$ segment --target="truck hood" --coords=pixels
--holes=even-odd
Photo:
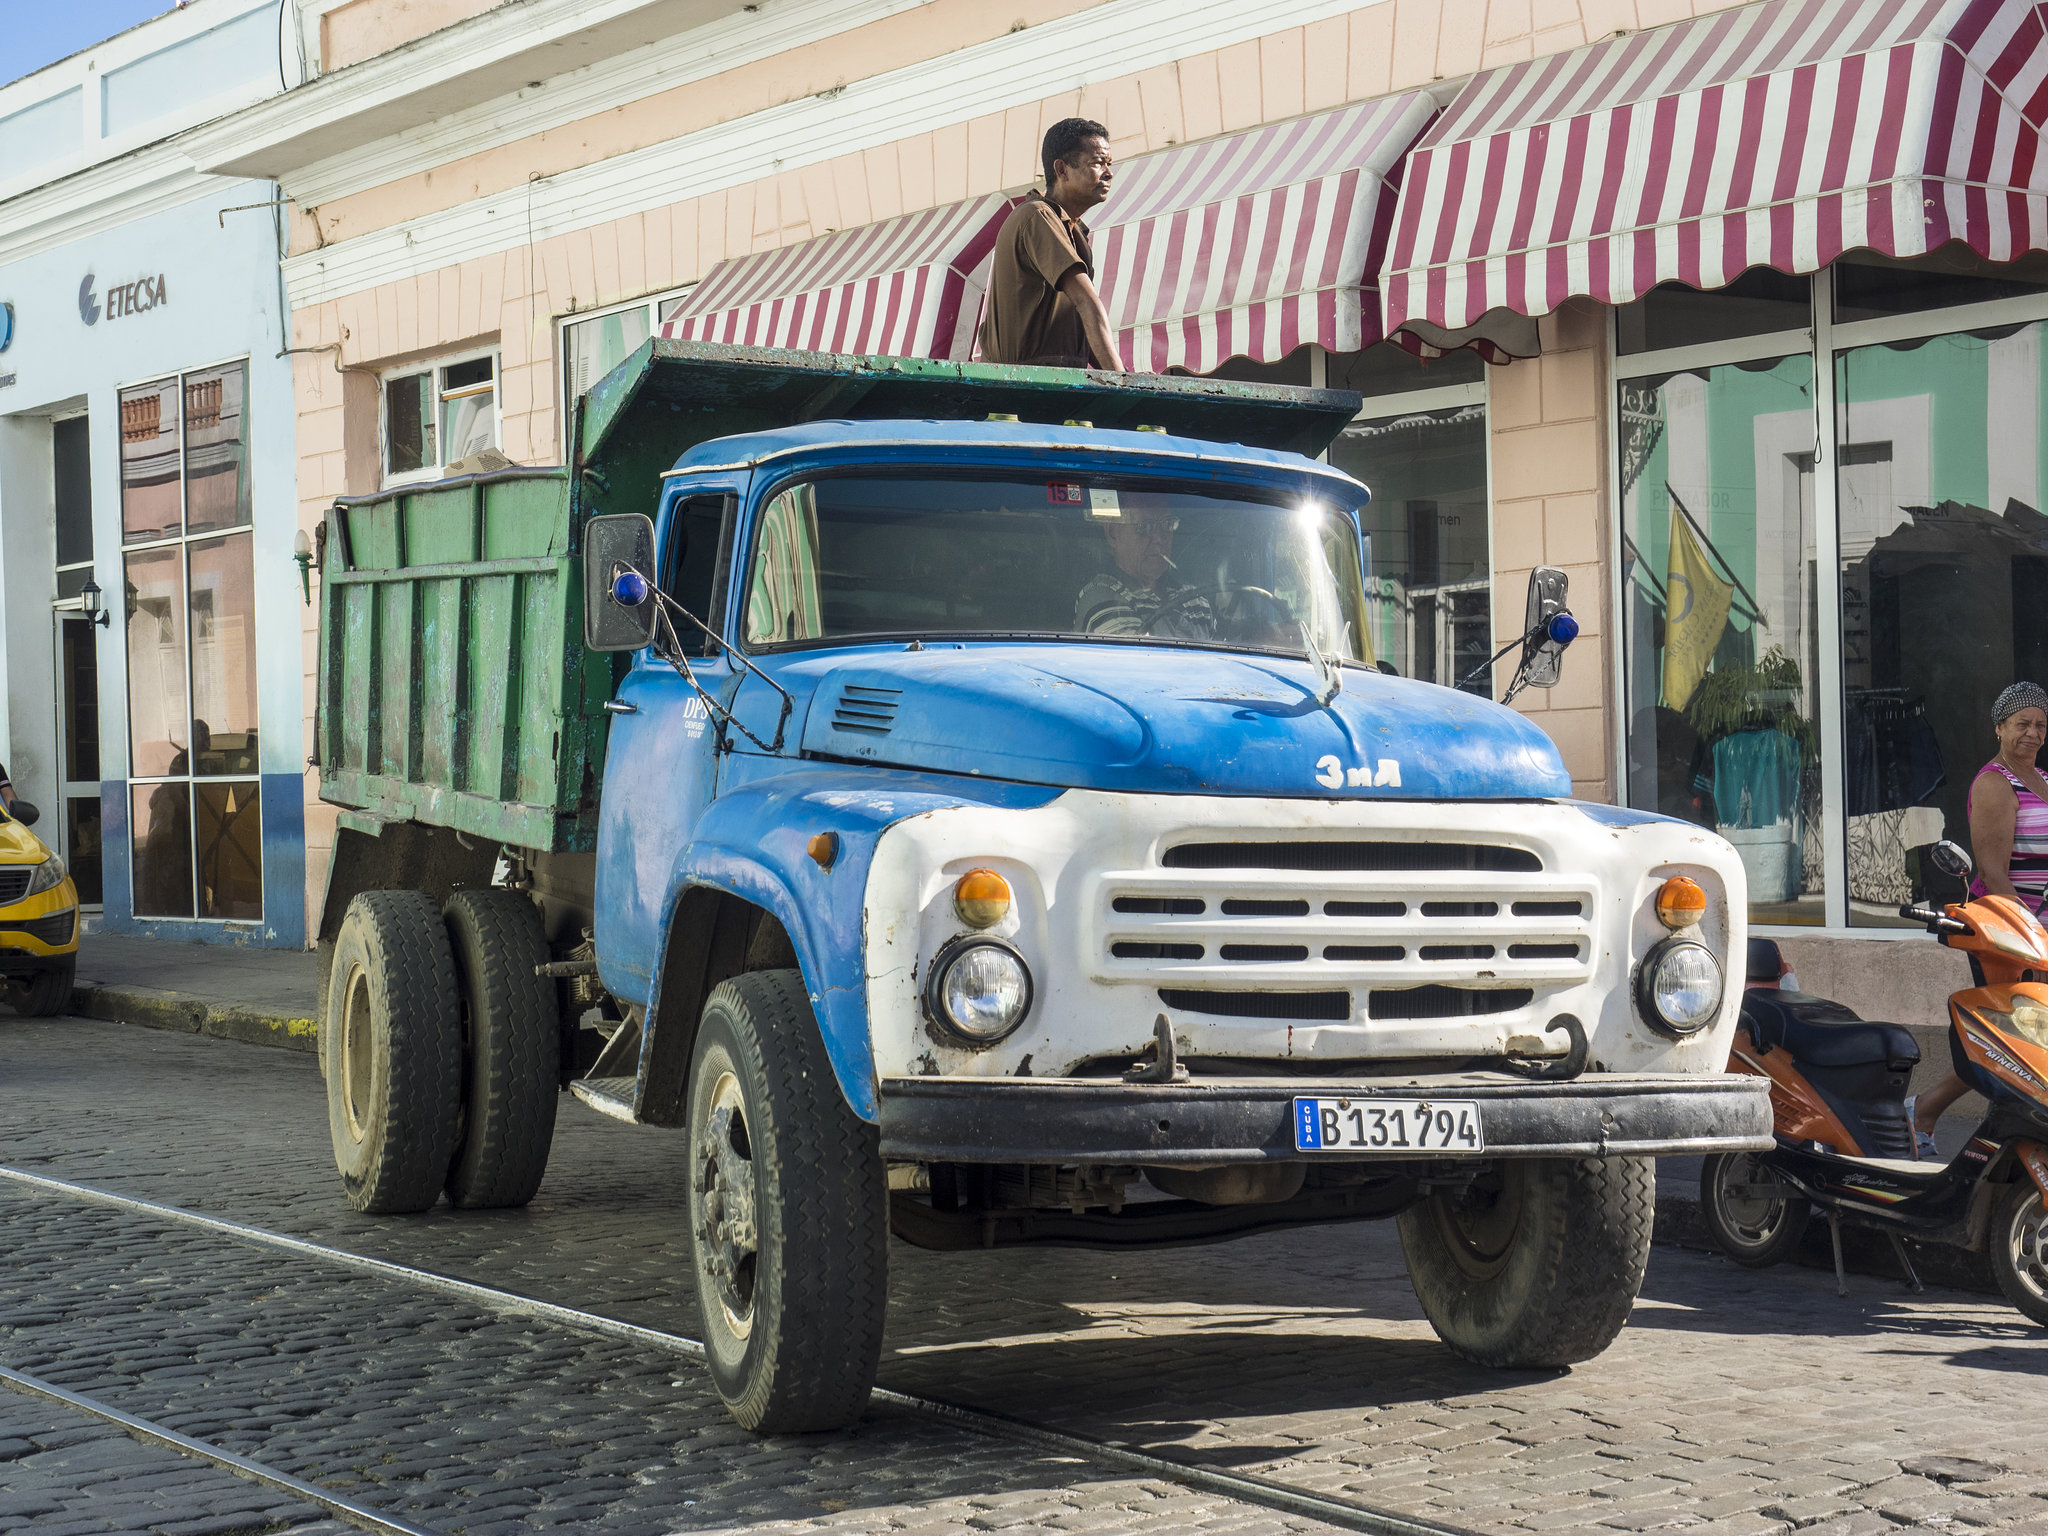
[[[1343,668],[1344,690],[1326,707],[1315,702],[1320,676],[1306,661],[1189,649],[1069,643],[953,646],[867,655],[827,669],[818,678],[801,739],[806,754],[914,769],[1075,788],[1329,798],[1494,799],[1568,795],[1571,782],[1551,741],[1524,716],[1472,695],[1354,667]]]

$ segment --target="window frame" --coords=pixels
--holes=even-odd
[[[1607,420],[1608,614],[1624,612],[1620,536],[1624,530],[1617,422],[1619,390],[1624,380],[1807,353],[1814,366],[1814,535],[1817,563],[1827,565],[1826,579],[1816,581],[1817,664],[1822,681],[1817,726],[1822,742],[1823,921],[1817,925],[1752,924],[1751,932],[1773,938],[1843,938],[1887,942],[1916,935],[1917,928],[1852,924],[1849,887],[1841,549],[1839,498],[1837,365],[1840,354],[1867,346],[1924,340],[1986,328],[2048,322],[2048,288],[2039,294],[1846,322],[1835,321],[1835,273],[1833,263],[1812,275],[1812,310],[1808,327],[1659,352],[1624,354],[1619,351],[1619,306],[1608,306],[1606,333],[1609,363],[1602,408]],[[1615,721],[1609,769],[1619,805],[1626,802],[1628,780],[1626,658],[1617,644],[1607,703]]]
[[[484,385],[465,386],[449,394],[441,382],[446,369],[485,358],[491,362],[492,426],[493,446],[502,452],[503,438],[502,398],[503,380],[501,348],[494,344],[377,370],[379,388],[377,426],[380,486],[384,489],[429,482],[444,477],[447,462],[441,427],[441,411],[444,400],[466,398],[482,392]],[[432,378],[433,414],[436,436],[436,461],[417,470],[393,472],[389,468],[389,386],[395,381],[423,374]]]
[[[125,591],[128,558],[136,554],[175,548],[179,556],[179,583],[185,610],[184,713],[188,735],[193,712],[193,670],[190,610],[192,589],[189,547],[196,542],[248,536],[254,560],[256,522],[252,436],[246,424],[254,408],[252,354],[247,352],[120,382],[115,387],[115,433],[119,433],[119,400],[127,391],[175,381],[180,402],[178,437],[179,533],[132,541],[121,537],[112,555],[120,564],[116,591]],[[196,787],[200,784],[252,784],[259,809],[262,802],[262,772],[228,774],[138,775],[133,772],[133,683],[124,633],[121,648],[123,763],[120,777],[129,825],[127,840],[130,916],[140,922],[226,924],[260,927],[269,917],[268,866],[259,862],[259,916],[227,918],[199,915],[199,862],[196,839]],[[252,480],[249,520],[245,523],[193,532],[188,529],[186,421],[183,412],[185,379],[234,366],[244,369],[244,461]],[[190,863],[194,912],[191,916],[135,913],[137,840],[133,820],[133,796],[136,786],[184,785],[186,791],[188,823],[194,838]],[[115,493],[119,526],[126,533],[117,437]],[[81,598],[53,603],[55,610],[82,609]],[[256,696],[258,742],[262,740],[261,689]],[[106,772],[106,741],[102,740],[102,774]]]
[[[573,439],[576,405],[582,396],[572,389],[569,375],[570,359],[567,338],[570,329],[581,324],[638,309],[649,309],[649,336],[656,336],[661,325],[663,308],[687,296],[696,284],[685,284],[680,287],[658,291],[629,300],[564,313],[553,317],[553,337],[561,401],[559,437],[565,464],[573,457]]]

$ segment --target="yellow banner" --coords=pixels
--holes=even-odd
[[[1681,711],[1698,687],[1726,628],[1734,587],[1716,575],[1686,520],[1674,510],[1671,523],[1669,561],[1666,585],[1665,646],[1662,687],[1665,705]]]

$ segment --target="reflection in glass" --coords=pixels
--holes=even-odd
[[[1788,275],[1763,267],[1753,268],[1725,287],[1703,291],[1675,281],[1658,284],[1640,299],[1616,309],[1616,351],[1621,354],[1634,354],[1722,341],[1740,337],[1806,329],[1811,325],[1811,277]]]
[[[190,917],[194,915],[190,803],[191,785],[184,781],[131,786],[135,914],[149,917]]]
[[[2048,287],[2048,253],[2032,252],[2010,263],[1992,263],[1958,240],[1922,257],[1900,260],[1869,249],[1849,253],[1833,264],[1835,320],[1839,323],[1927,311],[1957,305],[2039,297]]]
[[[192,732],[197,757],[190,772],[203,777],[256,771],[256,632],[254,618],[252,534],[244,533],[214,539],[196,540],[189,544]]]
[[[245,525],[250,521],[251,490],[247,462],[245,365],[239,363],[185,376],[184,388],[187,531],[192,532]]]
[[[1462,347],[1434,359],[1421,358],[1392,341],[1383,341],[1360,351],[1333,353],[1327,358],[1326,381],[1329,388],[1353,390],[1368,396],[1400,393],[1482,381],[1487,366],[1477,351]]]
[[[1629,804],[1713,827],[1735,845],[1748,877],[1751,922],[1823,922],[1815,569],[1812,359],[1805,355],[1622,382],[1618,426],[1623,512],[1624,610]]]
[[[574,402],[648,339],[651,331],[649,307],[641,306],[564,327],[567,380],[567,398]]]
[[[1837,359],[1846,802],[1851,923],[1895,926],[1895,907],[1920,889],[1947,897],[1945,883],[1926,884],[1917,851],[1945,836],[1970,846],[1966,801],[1976,772],[1996,754],[1988,711],[1997,694],[2014,679],[2048,679],[2048,523],[2040,436],[2041,408],[2048,399],[2042,324],[1840,351]]]
[[[124,561],[126,586],[125,618],[128,668],[131,777],[149,778],[186,773],[185,748],[188,741],[185,632],[186,603],[182,575],[183,549],[176,546],[127,555]]]
[[[65,803],[65,850],[67,866],[77,888],[81,904],[89,908],[103,905],[103,889],[101,839],[101,804],[97,795],[68,797]]]
[[[96,782],[100,777],[100,763],[95,626],[82,619],[67,617],[60,621],[61,646],[60,669],[60,779],[73,783]]]
[[[455,463],[476,453],[496,446],[496,426],[493,390],[486,388],[463,395],[445,399],[442,404],[442,438],[449,463]]]
[[[258,782],[248,781],[198,783],[193,787],[200,917],[235,920],[258,920],[262,917],[261,818]]]
[[[1329,460],[1364,483],[1373,495],[1362,514],[1367,545],[1367,607],[1373,654],[1403,676],[1454,686],[1481,667],[1490,653],[1490,589],[1485,410],[1476,405],[1352,423],[1332,446]],[[1481,695],[1489,693],[1490,675],[1482,669],[1468,686]]]
[[[182,528],[179,462],[179,387],[176,378],[119,392],[123,542],[141,542],[177,534]]]
[[[385,381],[386,472],[393,474],[412,472],[439,462],[435,439],[434,397],[430,371]]]

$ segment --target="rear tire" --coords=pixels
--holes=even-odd
[[[540,914],[530,899],[512,890],[493,889],[456,892],[442,908],[459,985],[463,1045],[460,1129],[445,1185],[452,1205],[463,1208],[521,1207],[532,1199],[544,1177],[556,1119],[560,1074],[559,1012],[554,983],[534,971],[550,959]]]
[[[2048,1208],[2032,1178],[2021,1177],[2008,1186],[1995,1205],[1990,1235],[1990,1254],[1997,1281],[2006,1298],[2033,1322],[2048,1328]]]
[[[21,985],[18,1008],[24,1015],[38,1017],[54,1016],[69,1011],[76,975],[76,954],[64,959],[58,967],[40,971]]]
[[[370,891],[351,900],[337,937],[320,1043],[326,1061],[331,1141],[347,1197],[354,1209],[371,1214],[417,1213],[435,1205],[447,1176],[456,1139],[461,1059],[460,1007],[447,929],[430,896],[414,891]]]
[[[766,1434],[840,1430],[858,1419],[873,1389],[887,1300],[887,1186],[876,1127],[859,1119],[845,1101],[798,971],[746,973],[719,986],[707,1001],[695,1046],[689,1092],[689,1215],[708,1366],[723,1401],[742,1426]]]
[[[1770,1170],[1763,1156],[1752,1152],[1709,1155],[1703,1162],[1700,1190],[1701,1213],[1714,1243],[1731,1260],[1746,1267],[1764,1269],[1783,1261],[1796,1252],[1812,1215],[1812,1204]],[[1774,1189],[1776,1193],[1754,1193],[1761,1189]]]
[[[1454,1353],[1475,1363],[1498,1368],[1560,1367],[1591,1359],[1606,1348],[1625,1325],[1646,1269],[1654,1209],[1654,1181],[1650,1159],[1617,1157],[1604,1159],[1505,1159],[1461,1191],[1434,1191],[1396,1217],[1413,1289],[1435,1331]]]

